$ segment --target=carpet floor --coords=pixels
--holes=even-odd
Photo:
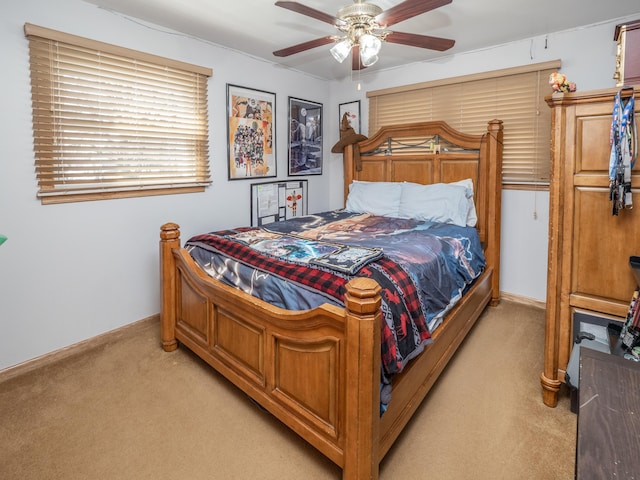
[[[341,470],[184,348],[166,354],[160,347],[158,323],[146,320],[82,352],[0,382],[0,477],[5,480],[166,479],[204,480],[259,479],[270,480],[341,479]],[[574,476],[576,416],[570,412],[568,391],[562,390],[558,408],[552,409],[543,405],[539,376],[543,369],[544,310],[504,300],[499,306],[486,310],[392,449],[380,465],[380,479],[569,480]]]

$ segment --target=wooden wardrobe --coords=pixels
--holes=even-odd
[[[610,151],[609,138],[614,98],[619,88],[563,94],[556,93],[546,99],[552,111],[550,202],[546,326],[544,360],[544,370],[541,376],[544,404],[556,407],[560,387],[565,380],[565,372],[573,342],[573,318],[576,311],[599,317],[609,317],[622,321],[626,315],[637,282],[629,265],[629,256],[640,255],[640,165],[636,164],[632,172],[632,189],[634,208],[620,211],[618,216],[612,216],[612,205],[609,199],[609,178],[608,171]],[[635,102],[636,119],[640,121],[640,84],[635,89]]]

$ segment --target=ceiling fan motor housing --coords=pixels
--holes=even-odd
[[[375,35],[383,41],[388,33],[375,21],[375,17],[382,13],[384,10],[376,5],[364,2],[354,2],[353,4],[346,6],[339,10],[336,16],[346,24],[342,25],[336,27],[347,34],[347,38],[355,45],[359,43],[359,38],[365,34]]]
[[[375,17],[383,12],[382,8],[381,8],[376,5],[364,2],[357,2],[340,9],[337,14],[337,18],[348,21],[353,21],[357,19],[353,17],[368,17],[367,20],[371,20]]]

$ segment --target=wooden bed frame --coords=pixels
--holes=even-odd
[[[372,137],[343,149],[345,197],[351,180],[376,181],[409,181],[427,184],[473,178],[480,237],[485,248],[488,267],[434,333],[434,341],[393,380],[392,398],[385,413],[380,417],[380,304],[379,287],[373,279],[357,278],[348,283],[344,309],[325,304],[309,311],[289,311],[274,307],[243,292],[216,281],[203,272],[180,245],[179,226],[171,222],[161,227],[160,244],[162,296],[161,317],[162,346],[167,351],[174,351],[180,341],[305,440],[342,468],[344,480],[377,479],[380,463],[487,304],[498,304],[499,289],[502,121],[492,120],[485,135],[467,135],[456,131],[443,122],[428,122],[383,128]],[[434,139],[438,146],[423,151],[417,148],[407,148],[402,139]],[[445,148],[447,142],[466,149]]]

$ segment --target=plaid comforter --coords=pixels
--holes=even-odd
[[[460,297],[462,292],[484,269],[484,255],[475,229],[434,223],[333,211],[273,223],[261,228],[242,228],[220,231],[194,236],[184,244],[198,263],[208,265],[208,270],[233,272],[260,272],[262,276],[286,281],[287,289],[296,284],[296,298],[318,293],[320,299],[332,298],[336,304],[343,304],[346,283],[354,276],[372,278],[381,286],[383,322],[381,351],[384,383],[388,383],[392,375],[398,372],[431,341],[431,333],[442,317]],[[333,269],[330,262],[314,264],[309,260],[329,250],[334,251],[345,245],[352,245],[383,253],[364,260],[356,258],[357,270],[346,273],[342,264]],[[253,295],[261,298],[260,288],[256,288],[255,273],[245,273],[252,278],[244,282]],[[291,294],[283,293],[290,301],[284,308],[299,308]],[[230,266],[230,261],[242,265],[244,270]],[[227,283],[239,284],[235,279]]]

